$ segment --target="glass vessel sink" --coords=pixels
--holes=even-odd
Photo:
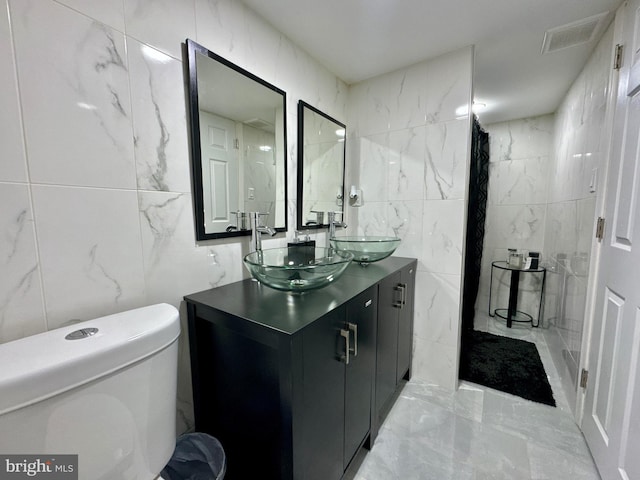
[[[391,255],[401,243],[401,239],[396,237],[380,236],[346,236],[344,237],[335,237],[330,239],[331,246],[340,252],[348,252],[353,254],[354,260],[364,266],[383,259]]]
[[[321,288],[325,286],[339,278],[353,259],[353,255],[349,252],[330,249],[301,246],[299,247],[290,247],[276,248],[253,252],[245,256],[244,263],[254,278],[274,289],[292,292],[301,292]]]

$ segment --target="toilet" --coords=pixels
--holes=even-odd
[[[156,479],[174,452],[176,434],[175,427],[178,337],[180,333],[179,314],[172,305],[158,304],[87,321],[0,345],[0,454],[41,455],[45,458],[63,454],[78,455],[78,478],[87,480]]]

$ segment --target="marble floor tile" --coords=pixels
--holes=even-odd
[[[388,480],[392,479],[439,480],[489,480],[558,480],[562,479],[599,480],[598,474],[583,437],[573,418],[541,330],[522,325],[510,329],[482,313],[476,327],[489,332],[530,341],[536,344],[553,390],[557,408],[525,400],[518,397],[464,381],[455,392],[415,379],[407,383],[382,426],[373,448],[369,451],[355,476],[355,480]]]

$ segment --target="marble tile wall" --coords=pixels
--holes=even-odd
[[[347,184],[356,184],[362,191],[363,206],[347,208],[347,222],[356,233],[370,235],[398,235],[403,241],[395,254],[418,258],[413,373],[417,377],[453,390],[457,384],[461,284],[469,151],[470,117],[457,115],[455,110],[470,103],[472,89],[473,50],[469,47],[450,54],[353,85],[349,88],[348,157],[352,170],[347,169]]]
[[[554,132],[553,160],[549,167],[548,203],[544,243],[544,258],[550,270],[545,309],[545,336],[555,363],[563,382],[571,407],[575,407],[578,375],[585,318],[590,257],[595,228],[596,202],[604,187],[606,144],[606,133],[605,122],[613,41],[613,24],[600,41],[586,65],[569,90],[556,113]]]
[[[508,248],[515,248],[522,252],[543,251],[545,227],[548,175],[553,147],[553,137],[554,115],[547,115],[538,117],[505,122],[484,126],[490,137],[490,151],[489,178],[481,277],[475,308],[488,313],[491,266],[493,261],[506,260]],[[522,286],[518,300],[520,309],[538,318],[541,276],[536,274],[521,276]],[[492,308],[506,308],[508,303],[509,275],[502,271],[495,270],[493,288],[491,298]]]
[[[246,278],[241,259],[249,240],[196,242],[194,235],[181,43],[188,37],[287,91],[289,237],[295,227],[297,102],[301,98],[338,119],[346,120],[347,86],[281,34],[236,0],[107,0],[0,0],[0,110],[0,143],[2,151],[0,166],[0,257],[3,267],[0,279],[0,343],[66,324],[162,301],[181,307],[182,295]],[[186,337],[182,335],[178,431],[185,431],[193,426]],[[285,235],[265,240],[266,248],[286,243]]]

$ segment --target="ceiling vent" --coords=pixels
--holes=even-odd
[[[254,128],[267,131],[272,131],[274,130],[274,126],[270,123],[262,119],[258,118],[253,118],[251,119],[245,120],[243,123]]]
[[[602,30],[603,24],[608,15],[608,11],[600,14],[545,31],[541,53],[544,54],[587,43],[595,39],[599,32]]]

